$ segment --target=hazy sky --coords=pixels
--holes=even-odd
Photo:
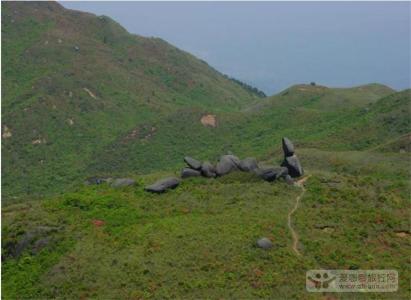
[[[343,87],[375,82],[384,83],[396,89],[410,88],[410,2],[159,2],[60,2],[67,8],[91,12],[100,15],[106,15],[117,21],[130,32],[145,36],[153,36],[162,38],[170,43],[203,59],[218,70],[255,86],[270,94],[277,92],[293,84],[315,81],[319,84]]]

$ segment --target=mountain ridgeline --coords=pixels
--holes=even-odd
[[[283,135],[290,136],[301,147],[335,150],[355,150],[378,149],[379,145],[402,138],[410,131],[409,110],[410,90],[397,92],[378,83],[346,89],[307,85],[297,85],[268,98],[259,90],[216,71],[206,63],[158,38],[149,38],[130,34],[110,18],[66,9],[56,2],[2,2],[2,59],[3,63],[2,116],[2,177],[3,197],[6,202],[43,195],[63,192],[68,188],[79,185],[85,177],[94,175],[139,174],[162,170],[171,170],[181,166],[183,156],[192,155],[201,159],[214,158],[229,151],[242,155],[253,155],[267,159],[274,155],[273,148]],[[211,118],[212,123],[202,122]]]

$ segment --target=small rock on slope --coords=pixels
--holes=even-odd
[[[179,185],[180,181],[180,180],[174,177],[170,177],[158,181],[151,185],[146,187],[145,188],[146,191],[156,193],[161,193],[166,191],[169,189],[173,189],[177,187]]]
[[[257,247],[267,250],[272,248],[273,246],[273,244],[270,239],[263,237],[264,238],[260,238],[257,242]]]
[[[201,172],[200,171],[189,168],[184,168],[183,170],[182,168],[181,174],[181,178],[185,178],[192,177],[200,176],[201,174]]]
[[[117,178],[119,179],[115,179],[112,183],[111,186],[115,188],[129,186],[134,185],[136,183],[134,179],[128,178]]]
[[[188,156],[184,157],[184,160],[190,168],[197,170],[200,170],[201,168],[201,164],[202,166],[201,162],[195,159]]]

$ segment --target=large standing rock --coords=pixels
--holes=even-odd
[[[288,138],[284,137],[282,139],[282,146],[284,153],[285,157],[288,157],[294,155],[294,146],[293,144]]]
[[[211,178],[216,176],[215,168],[214,167],[210,162],[206,161],[205,163],[204,161],[201,167],[201,174],[205,177]]]
[[[257,160],[255,158],[249,157],[250,158],[246,158],[240,162],[239,167],[241,171],[249,172],[254,170],[254,169],[258,168]]]
[[[117,178],[119,179],[115,179],[112,183],[111,186],[115,188],[128,186],[135,185],[135,180],[130,178]]]
[[[201,172],[200,171],[188,168],[183,168],[185,169],[182,169],[181,173],[181,177],[184,178],[200,176],[201,174]]]
[[[222,155],[220,159],[216,166],[216,172],[218,176],[222,176],[227,174],[234,170],[238,170],[240,166],[240,162],[239,158],[233,155]]]
[[[285,167],[258,167],[260,168],[254,170],[255,174],[264,180],[267,181],[271,182],[276,180],[287,175],[288,175],[288,169]]]
[[[180,181],[180,180],[174,177],[169,177],[171,178],[166,178],[158,181],[151,185],[146,187],[145,188],[146,191],[156,193],[160,193],[164,192],[169,189],[173,189],[177,187],[179,185]]]
[[[292,177],[299,177],[303,175],[303,169],[297,156],[295,155],[291,155],[293,156],[285,157],[285,158],[282,164],[282,166],[286,167],[288,170],[289,175]]]
[[[183,158],[185,159],[184,160],[190,168],[197,170],[200,170],[201,168],[201,164],[202,166],[201,162],[193,158],[187,156]]]

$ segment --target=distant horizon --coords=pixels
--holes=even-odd
[[[60,2],[64,7],[110,17],[133,34],[149,37],[158,37],[206,62],[220,72],[258,88],[268,95],[276,94],[293,85],[314,83],[331,88],[347,88],[376,83],[385,85],[397,91],[411,88],[410,75],[410,2],[211,2]]]

